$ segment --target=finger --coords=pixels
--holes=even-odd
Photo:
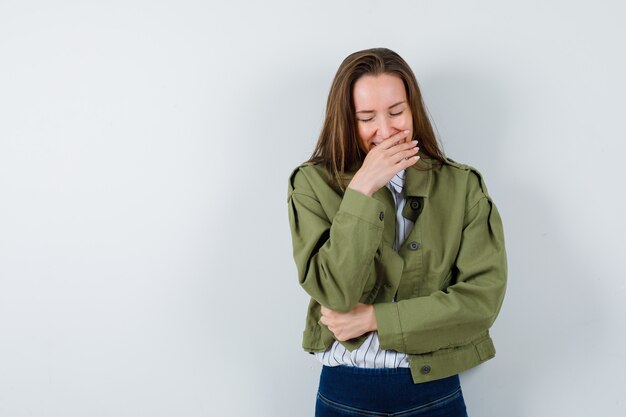
[[[414,147],[414,148],[398,152],[394,154],[391,158],[391,160],[395,163],[411,157],[417,154],[420,148],[418,147]]]
[[[401,167],[399,171],[400,171],[409,167],[417,162],[420,158],[420,156],[416,155],[415,156],[405,159],[407,160],[402,160],[396,165],[400,167]]]
[[[410,141],[406,139],[409,139],[409,134],[410,130],[406,130],[400,131],[389,137],[391,138],[388,139],[395,139],[397,143],[401,143],[410,142]]]
[[[409,130],[405,130],[397,133],[382,141],[377,147],[381,149],[388,149],[393,146],[397,144],[399,142],[404,142],[404,141],[408,136]]]
[[[408,150],[415,149],[417,146],[418,141],[414,140],[413,141],[405,142],[395,145],[389,148],[386,152],[391,155],[395,154],[396,153]]]

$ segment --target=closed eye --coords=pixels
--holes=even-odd
[[[406,109],[403,109],[397,112],[391,112],[388,114],[392,117],[396,117],[399,116],[404,113],[404,110]],[[363,122],[369,122],[373,120],[374,120],[375,117],[373,115],[372,117],[366,118],[357,118],[358,121]]]

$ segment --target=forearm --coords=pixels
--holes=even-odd
[[[348,312],[339,312],[323,307],[321,309],[322,316],[320,322],[328,327],[338,341],[345,341],[356,338],[366,333],[377,330],[377,326],[373,305],[358,303],[353,309]]]
[[[477,289],[470,285],[459,284],[448,292],[439,291],[429,296],[403,300],[396,303],[387,303],[375,304],[374,308],[381,346],[386,349],[392,349],[412,354],[418,354],[435,351],[443,348],[461,345],[489,329],[498,314],[504,293],[504,281],[487,290],[483,288]]]
[[[453,284],[426,296],[402,300],[395,303],[383,303],[374,305],[381,345],[384,349],[393,349],[408,353],[417,354],[435,351],[439,349],[463,344],[490,328],[499,312],[506,289],[507,267],[502,227],[498,212],[489,199],[484,198],[472,209],[468,212],[460,247],[451,271]]]
[[[338,210],[331,223],[325,218],[324,213],[320,212],[319,203],[311,197],[294,193],[290,199],[290,220],[295,261],[297,266],[300,284],[310,296],[321,304],[334,310],[346,312],[354,308],[361,298],[368,278],[373,269],[372,264],[383,235],[384,205],[380,202],[353,190],[346,190]]]

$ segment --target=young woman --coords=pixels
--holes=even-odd
[[[477,170],[444,157],[429,122],[415,76],[406,62],[392,50],[377,48],[352,53],[341,63],[331,87],[322,131],[311,159],[294,170],[289,180],[288,203],[294,257],[301,286],[311,296],[303,338],[303,349],[314,354],[323,363],[316,405],[316,416],[467,416],[457,374],[492,358],[496,353],[488,331],[499,311],[506,287],[506,259],[501,219]]]

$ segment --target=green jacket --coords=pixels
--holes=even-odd
[[[293,251],[300,284],[311,297],[303,337],[303,348],[309,352],[325,351],[333,342],[334,337],[327,327],[320,323],[320,305],[339,311],[349,311],[360,302],[374,305],[381,347],[407,353],[414,383],[440,379],[473,367],[493,357],[495,349],[488,332],[500,309],[506,286],[507,265],[501,219],[480,175],[474,168],[448,160],[441,166],[434,166],[430,159],[423,158],[406,172],[405,187],[407,202],[402,215],[416,223],[398,253],[393,250],[396,217],[394,199],[386,186],[370,197],[348,188],[345,192],[331,184],[329,172],[318,164],[306,163],[295,169],[289,179],[288,202]],[[364,335],[341,344],[352,350],[364,342]],[[397,292],[397,302],[391,301]]]

